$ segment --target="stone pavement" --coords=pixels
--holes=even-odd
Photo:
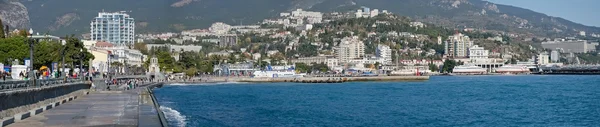
[[[86,126],[138,126],[140,101],[139,90],[134,90],[132,91],[115,91],[95,92],[59,106],[43,113],[9,125],[8,127],[39,127],[43,126],[52,127],[63,127]]]

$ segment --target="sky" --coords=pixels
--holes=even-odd
[[[578,23],[590,26],[595,26],[600,27],[600,0],[487,0],[487,1],[498,4],[510,5],[523,8],[529,9],[538,12],[543,13],[550,16],[559,17]]]

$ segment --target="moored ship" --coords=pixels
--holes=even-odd
[[[298,77],[304,77],[305,74],[297,74],[296,72],[292,71],[256,71],[251,75],[255,78],[281,78]]]
[[[462,66],[458,66],[454,67],[453,72],[451,73],[456,74],[484,74],[488,71],[484,68],[482,68],[478,66],[472,65],[460,65]]]
[[[509,74],[527,74],[531,72],[527,66],[511,65],[506,65],[496,69],[495,70],[496,73]]]

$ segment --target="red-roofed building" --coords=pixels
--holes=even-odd
[[[114,47],[114,45],[108,42],[96,42],[95,47],[100,48]]]

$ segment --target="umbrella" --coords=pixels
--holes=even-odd
[[[41,70],[48,69],[48,67],[47,66],[43,66],[39,69]]]

